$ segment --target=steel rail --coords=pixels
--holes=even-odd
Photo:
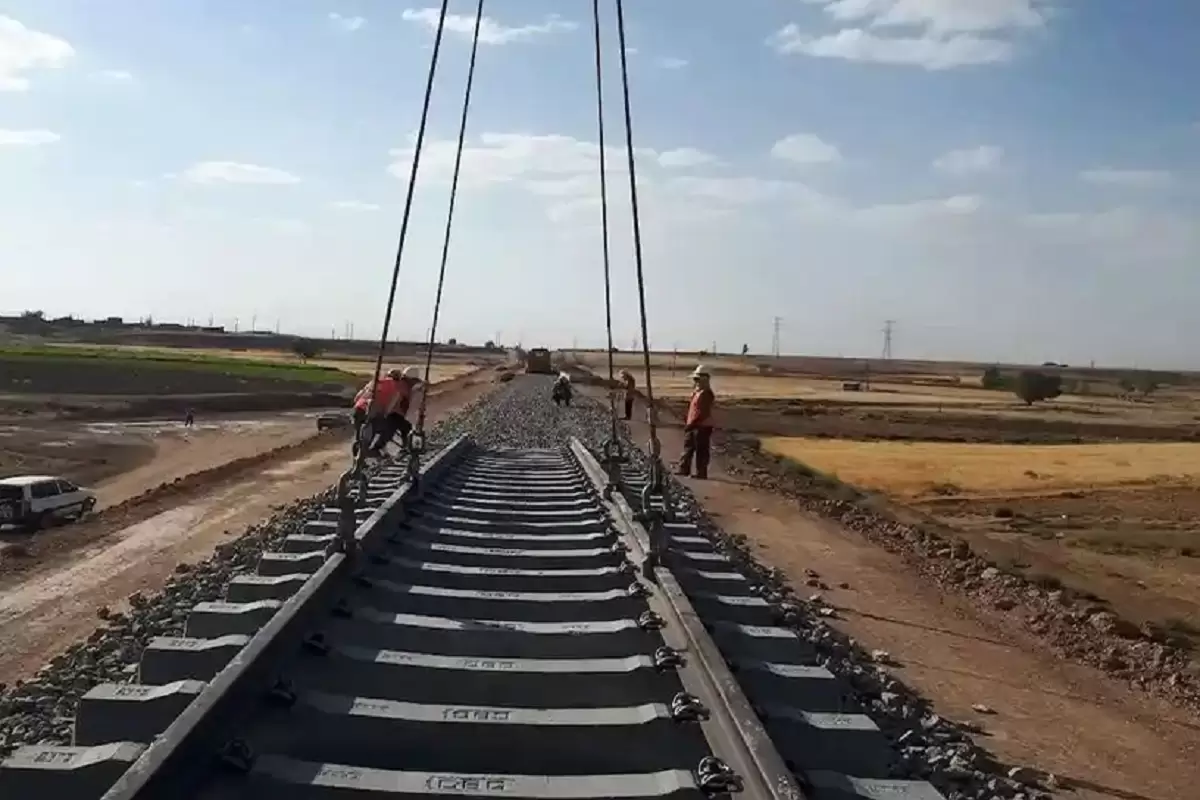
[[[164,800],[184,796],[184,788],[194,781],[196,771],[211,768],[210,760],[196,757],[196,751],[222,739],[270,687],[280,653],[296,645],[310,628],[312,616],[326,606],[330,593],[349,577],[355,558],[343,553],[332,553],[325,562],[229,662],[161,736],[154,741],[103,796],[103,800]],[[404,511],[404,504],[420,494],[424,479],[415,486],[409,481],[402,482],[357,528],[354,535],[361,552],[369,553],[385,522]],[[421,477],[434,480],[463,454],[469,439],[462,435],[429,460],[421,469]]]
[[[651,597],[651,607],[664,616],[668,624],[663,633],[669,644],[694,660],[694,670],[680,670],[685,687],[703,700],[715,716],[704,724],[705,732],[715,754],[729,765],[745,782],[745,797],[775,800],[806,800],[806,796],[765,730],[685,593],[668,568],[660,564],[653,568],[655,588]],[[623,495],[612,492],[605,494],[608,477],[604,468],[578,438],[571,441],[571,449],[618,528],[633,545],[633,559],[639,570],[650,552],[650,537]]]

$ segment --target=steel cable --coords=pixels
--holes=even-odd
[[[415,431],[419,437],[423,437],[432,365],[450,245],[454,215],[472,93],[485,0],[478,0],[464,98],[462,107],[443,243],[437,287],[424,370],[423,386]]]
[[[389,292],[377,356],[371,384],[371,396],[368,407],[368,421],[373,417],[378,397],[377,387],[381,376],[397,289],[401,264],[408,231],[415,188],[428,120],[433,89],[449,4],[449,0],[442,0],[430,61],[418,130],[414,147],[409,180]],[[354,473],[362,473],[368,447],[359,446],[352,469]]]
[[[623,4],[623,0],[615,0],[622,89],[627,164],[629,173],[630,192],[637,289],[638,293],[644,374],[646,386],[645,390],[648,410],[649,444],[652,469],[658,471],[651,483],[661,482],[661,446],[657,433],[657,410],[655,404],[652,383],[641,234],[629,85],[627,48]]]
[[[613,324],[612,319],[611,272],[606,156],[605,119],[603,93],[603,76],[600,8],[599,0],[593,0],[593,20],[598,141],[599,151],[599,178],[601,202],[601,223],[607,343],[607,370],[609,402],[611,419],[611,447],[619,447],[615,389]]]

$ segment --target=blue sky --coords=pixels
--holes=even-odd
[[[773,316],[781,316],[784,351],[833,355],[878,355],[884,319],[896,319],[895,356],[1200,367],[1192,343],[1200,339],[1200,104],[1193,83],[1200,70],[1200,4],[1185,0],[760,0],[625,0],[652,345],[769,349]],[[0,0],[0,310],[222,321],[323,335],[353,320],[357,336],[378,334],[384,307],[437,10],[435,0],[137,0]],[[604,338],[589,0],[489,0],[440,331],[461,340],[595,346]],[[475,1],[453,0],[392,328],[398,337],[422,337],[429,324]],[[617,343],[628,348],[638,331],[612,1],[604,0]]]

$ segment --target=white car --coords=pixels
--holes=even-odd
[[[10,525],[35,530],[52,523],[78,519],[93,509],[96,503],[96,497],[92,492],[62,478],[50,476],[28,475],[0,479],[0,525]]]

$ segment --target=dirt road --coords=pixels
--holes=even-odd
[[[985,730],[977,742],[1008,764],[1034,767],[1054,773],[1073,791],[1063,796],[1084,800],[1194,800],[1200,779],[1200,728],[1195,719],[1153,698],[1127,689],[1096,670],[1064,663],[1036,645],[999,629],[974,609],[921,581],[901,560],[836,525],[801,511],[795,503],[727,474],[716,457],[708,481],[684,480],[710,514],[727,533],[746,535],[762,562],[784,570],[804,597],[805,569],[814,569],[829,586],[849,585],[823,593],[841,617],[833,624],[871,649],[887,649],[901,666],[894,670],[897,677],[932,701],[937,712],[947,718],[979,725]],[[675,422],[659,432],[665,459],[676,458],[682,445],[682,432]],[[647,437],[645,424],[636,420],[632,427],[639,441]],[[979,703],[997,712],[984,717],[972,709]],[[634,419],[645,418],[640,404]],[[599,395],[591,386],[583,391]]]
[[[349,446],[340,438],[312,451],[283,458],[261,469],[255,481],[233,480],[197,492],[149,518],[107,534],[101,539],[22,576],[19,582],[0,589],[0,682],[9,682],[30,675],[69,643],[87,636],[97,626],[96,611],[104,605],[119,611],[131,593],[159,589],[178,564],[198,561],[210,555],[214,547],[271,514],[272,508],[329,488],[346,462]],[[492,384],[487,380],[457,381],[431,395],[429,403],[430,424],[486,392]]]

